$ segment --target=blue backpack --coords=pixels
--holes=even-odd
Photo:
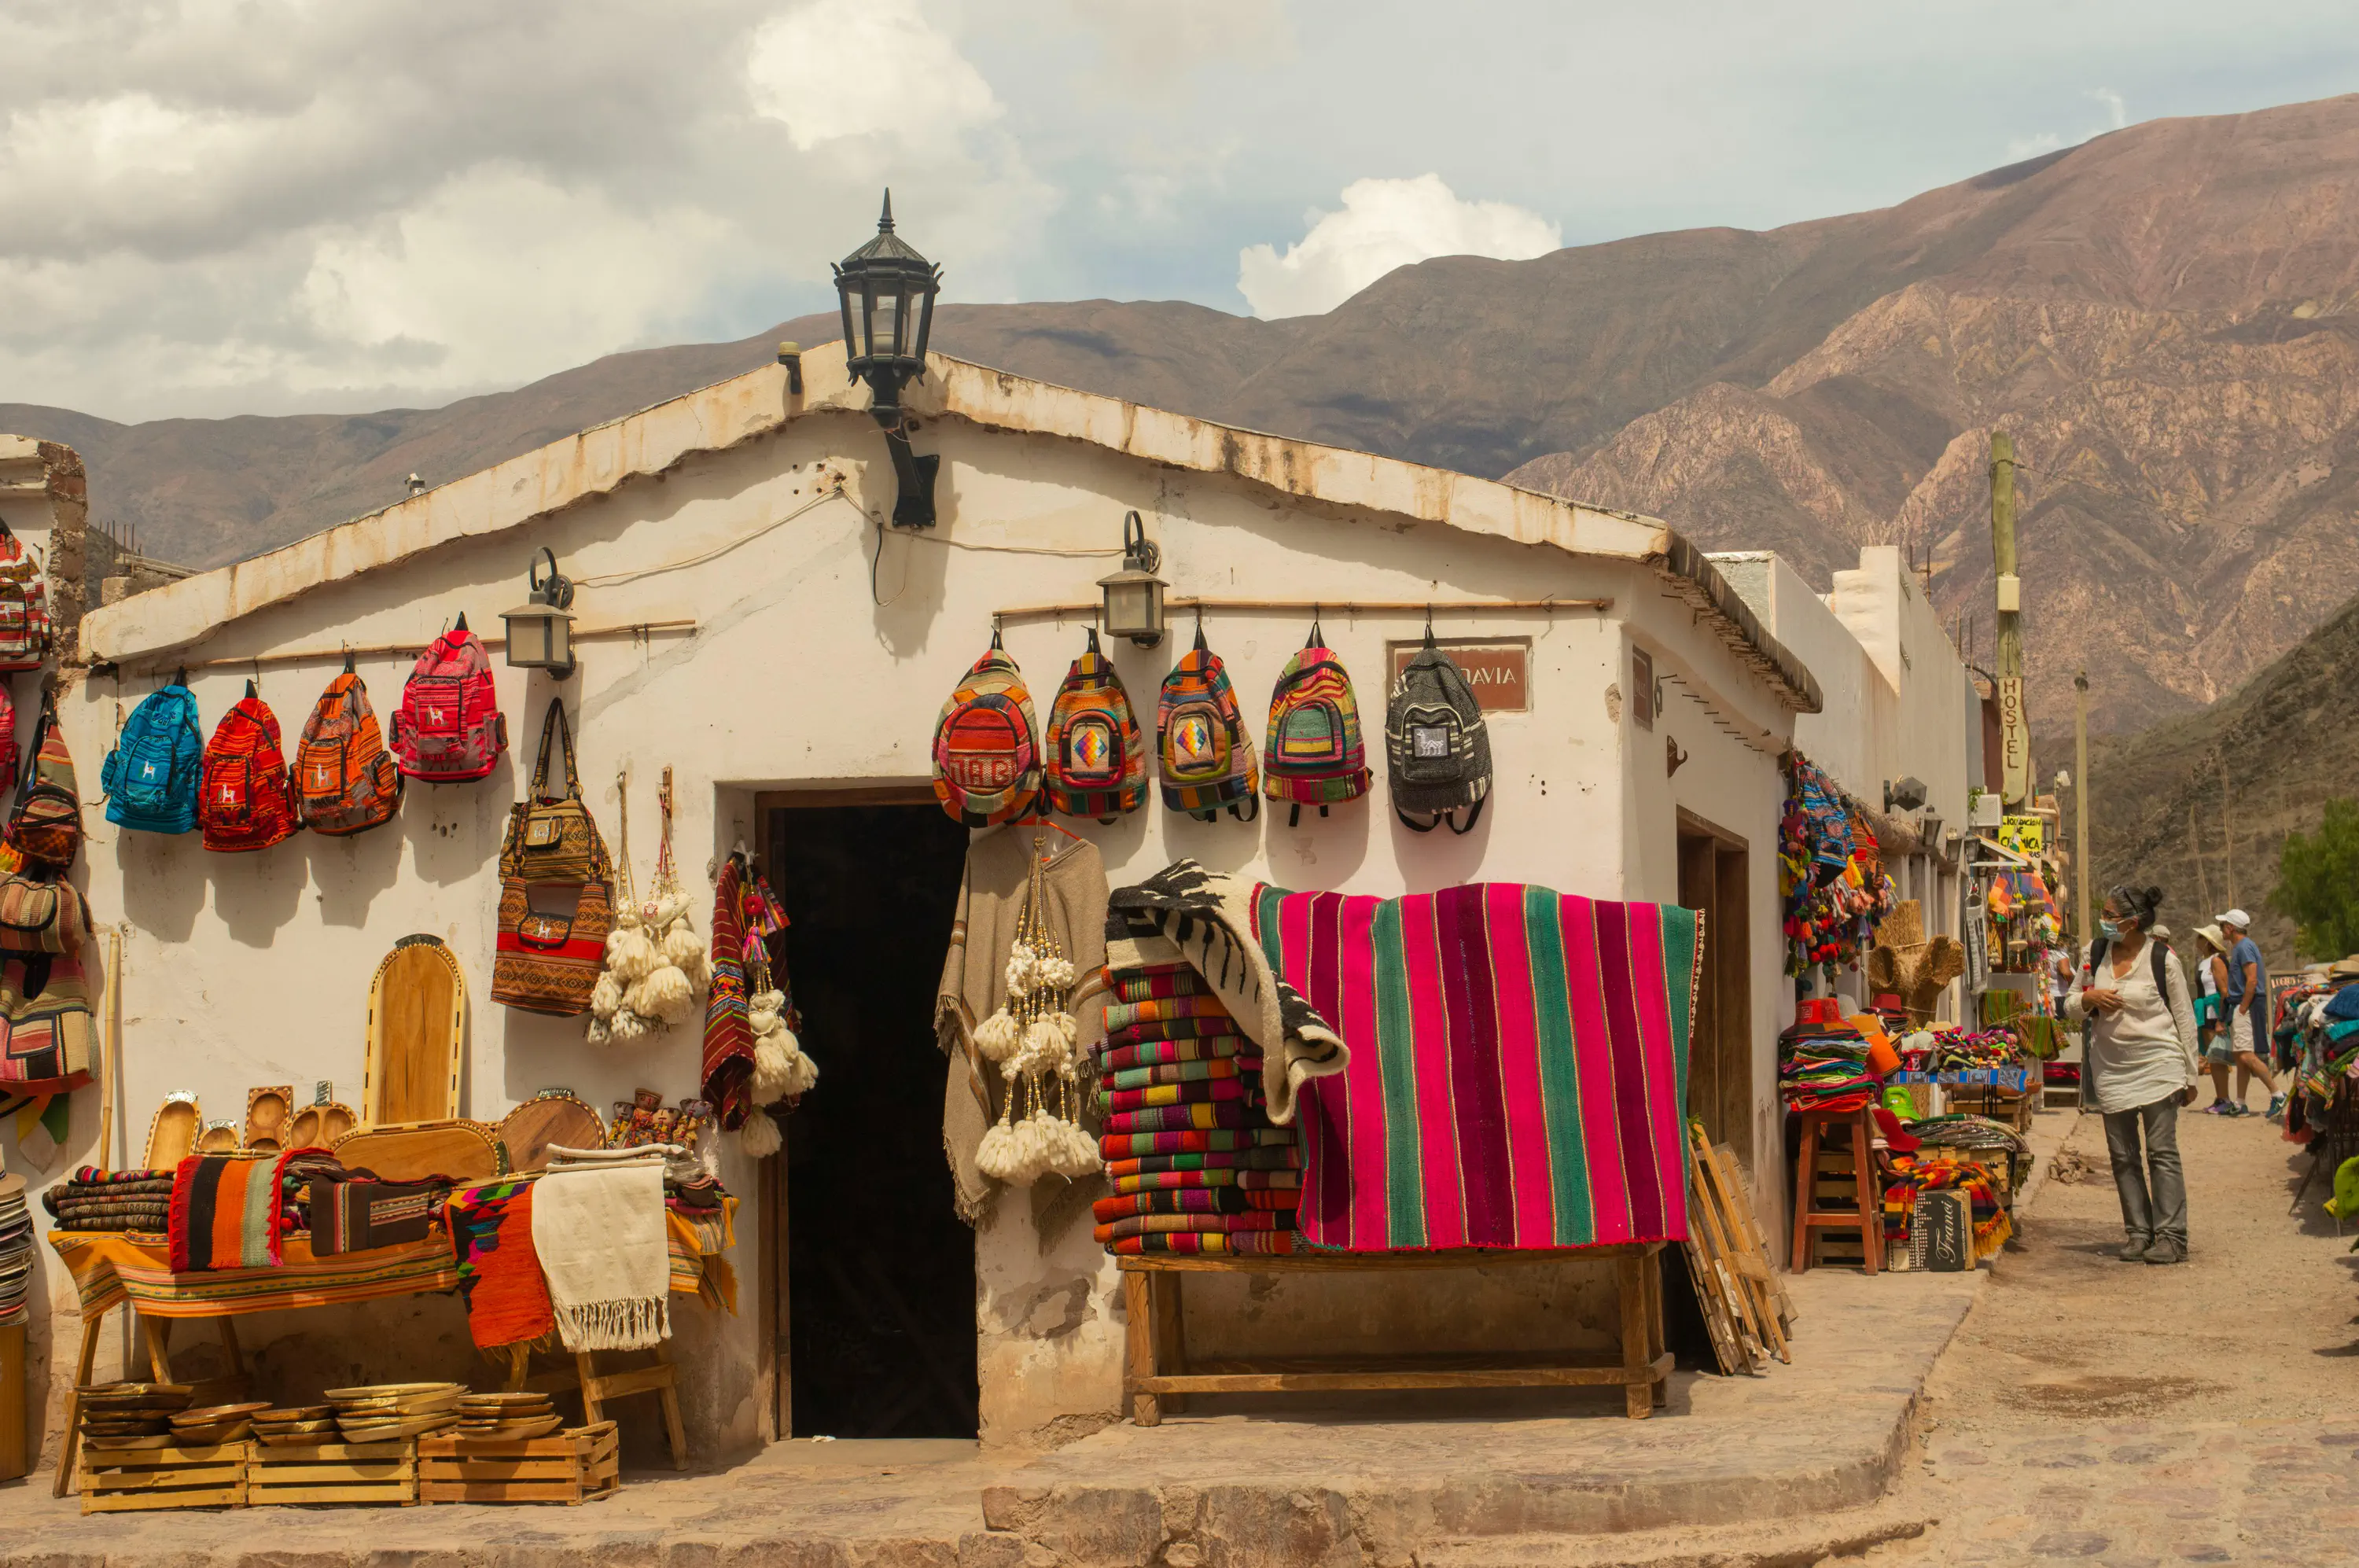
[[[127,829],[170,834],[191,833],[197,826],[197,799],[204,745],[193,695],[183,684],[171,683],[148,695],[131,714],[101,771],[102,788],[108,800],[106,820]]]

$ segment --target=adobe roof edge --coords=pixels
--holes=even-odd
[[[1234,475],[1288,495],[1648,567],[1716,624],[1723,641],[1795,712],[1819,712],[1821,698],[1810,674],[1772,637],[1699,550],[1659,520],[1578,503],[1439,468],[1243,430],[932,354],[927,380],[903,394],[910,413],[1020,432],[1075,439],[1167,467]],[[502,532],[662,473],[698,453],[726,450],[819,411],[866,411],[868,389],[847,377],[839,344],[823,344],[802,354],[805,392],[790,396],[784,366],[766,365],[587,430],[272,550],[92,610],[82,624],[82,647],[98,661],[148,658],[193,646],[233,621],[451,542]]]

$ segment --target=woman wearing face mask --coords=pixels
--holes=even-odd
[[[2162,890],[2116,886],[2106,897],[2100,928],[2067,1003],[2067,1017],[2085,1024],[2081,1101],[2101,1112],[2127,1236],[2120,1258],[2162,1265],[2185,1261],[2188,1236],[2185,1189],[2175,1127],[2180,1107],[2191,1102],[2200,1069],[2190,985],[2178,957],[2153,933]]]

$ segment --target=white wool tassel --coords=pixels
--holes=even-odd
[[[614,931],[608,937],[606,946],[606,965],[625,985],[639,981],[656,967],[660,960],[655,945],[645,931],[634,927]]]
[[[790,1092],[789,1084],[792,1074],[792,1063],[786,1046],[791,1037],[781,1030],[775,1032],[757,1032],[755,1040],[751,1093],[756,1101],[765,1104],[785,1098]]]
[[[737,1133],[738,1147],[750,1158],[759,1160],[777,1153],[783,1143],[783,1138],[773,1117],[765,1110],[756,1108],[748,1117]]]
[[[748,1030],[757,1038],[781,1026],[779,1016],[776,1010],[759,1006],[758,1002],[749,1008],[747,1019]]]
[[[634,1010],[651,1016],[668,1024],[681,1021],[694,1007],[694,994],[684,975],[675,966],[666,964],[655,969],[636,987],[639,999],[634,1006]]]
[[[622,1005],[623,990],[621,983],[611,970],[602,971],[594,986],[589,1008],[595,1018],[601,1020],[610,1020]]]
[[[663,938],[660,950],[666,961],[686,972],[703,962],[706,950],[703,942],[684,919],[674,922]]]
[[[978,1170],[984,1175],[1002,1181],[1014,1181],[1016,1150],[1013,1129],[1006,1123],[997,1123],[987,1129],[978,1144],[975,1158]]]
[[[618,1010],[608,1023],[611,1042],[616,1044],[628,1044],[644,1038],[649,1032],[645,1019],[626,1005]]]
[[[1067,1052],[1068,1043],[1057,1027],[1047,1018],[1036,1018],[1023,1028],[1020,1050],[1006,1063],[1009,1073],[1029,1076],[1055,1070]]]
[[[639,907],[635,903],[625,900],[614,911],[613,930],[616,931],[636,929],[642,922]]]
[[[1071,961],[1060,955],[1050,954],[1039,958],[1036,963],[1035,975],[1038,984],[1044,988],[1060,992],[1070,989],[1075,980],[1075,970]]]
[[[1012,945],[1005,974],[1006,982],[1011,994],[1020,996],[1029,993],[1032,986],[1039,960],[1034,950],[1025,943],[1018,942]]]
[[[1077,1178],[1103,1170],[1103,1161],[1098,1147],[1081,1127],[1061,1119],[1051,1118],[1048,1135],[1050,1140],[1049,1170],[1070,1178]]]
[[[815,1087],[820,1075],[818,1064],[809,1054],[800,1051],[792,1035],[788,1033],[783,1036],[788,1043],[788,1071],[786,1096],[790,1098],[801,1095]]]
[[[611,1043],[611,1028],[607,1018],[592,1015],[585,1028],[586,1041],[594,1046],[603,1046]]]
[[[994,1013],[976,1028],[973,1036],[974,1045],[986,1060],[1005,1063],[1016,1053],[1021,1043],[1018,1029],[1013,1018],[1005,1007]]]

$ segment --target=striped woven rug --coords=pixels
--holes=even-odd
[[[1553,1248],[1686,1237],[1685,1081],[1701,932],[1696,912],[1666,905],[1597,901],[1521,884],[1490,883],[1392,899],[1256,887],[1252,903],[1256,935],[1277,970],[1350,1046],[1345,1071],[1305,1083],[1300,1093],[1304,1168],[1299,1229],[1312,1247],[1367,1251],[1468,1247]]]

